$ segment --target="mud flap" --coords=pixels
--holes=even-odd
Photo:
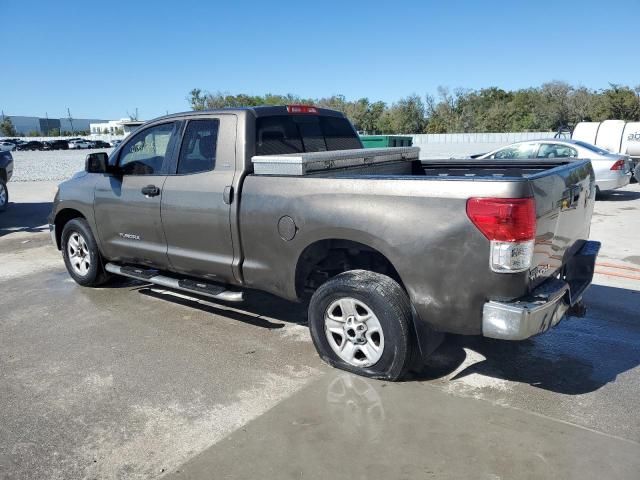
[[[412,370],[419,370],[423,365],[426,360],[442,343],[445,337],[444,333],[433,330],[427,323],[422,320],[421,319],[412,304],[412,314],[415,337],[417,348],[413,349]]]
[[[569,284],[569,305],[572,307],[568,314],[574,316],[584,316],[586,310],[585,306],[579,307],[580,301],[585,290],[591,283],[593,278],[597,256],[602,243],[595,241],[587,241],[580,250],[569,260],[565,266],[563,274],[563,280]],[[573,310],[579,315],[572,315],[571,310]],[[573,309],[574,305],[578,308]]]

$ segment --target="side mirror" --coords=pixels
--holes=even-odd
[[[87,155],[85,165],[85,169],[87,173],[107,173],[108,169],[108,157],[107,153],[103,152],[97,152],[95,153],[91,153]]]

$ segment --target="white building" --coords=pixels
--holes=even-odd
[[[131,120],[127,118],[125,118],[118,120],[112,120],[104,122],[90,124],[90,136],[95,137],[106,135],[121,135],[126,136],[138,127],[144,123],[143,121]]]

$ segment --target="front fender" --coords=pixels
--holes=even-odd
[[[60,184],[53,200],[52,206],[52,210],[48,218],[49,226],[52,236],[55,234],[55,242],[58,249],[60,248],[60,240],[63,226],[69,219],[81,216],[88,222],[100,249],[101,247],[93,209],[95,192],[96,177],[88,174],[80,174],[67,181]]]

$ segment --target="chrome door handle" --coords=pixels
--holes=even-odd
[[[160,194],[160,189],[154,185],[149,185],[147,186],[142,188],[141,191],[144,195],[148,197],[152,197],[156,196]]]

